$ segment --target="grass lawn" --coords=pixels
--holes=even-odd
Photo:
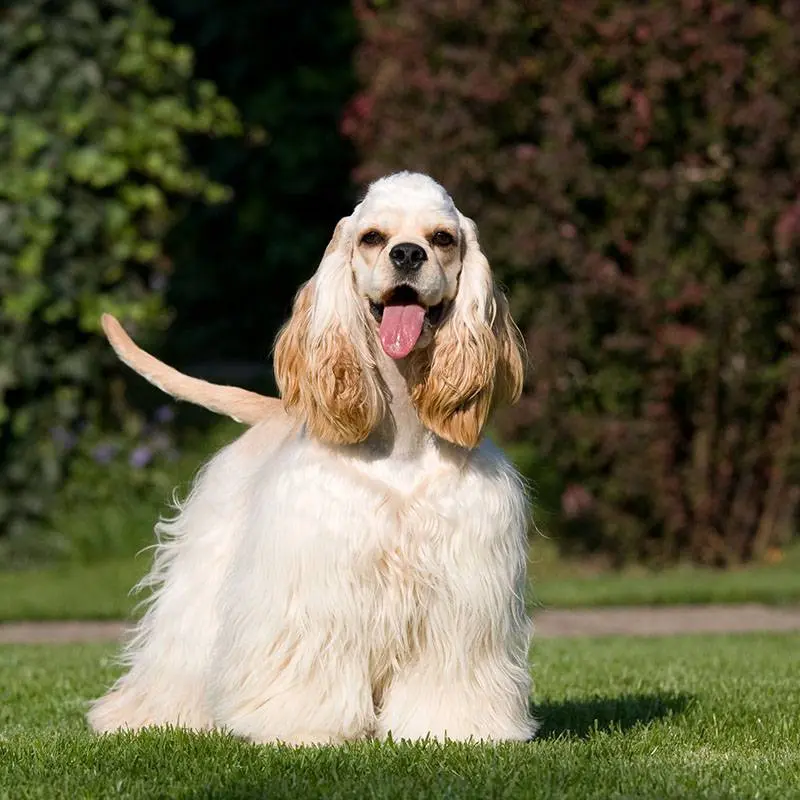
[[[535,542],[530,571],[533,577],[530,594],[532,601],[545,607],[607,606],[682,603],[714,603],[759,602],[771,604],[800,603],[800,548],[791,550],[780,564],[755,566],[723,572],[689,567],[677,567],[658,572],[630,569],[619,572],[591,572],[579,565],[550,558],[538,560]],[[149,567],[150,554],[146,552],[137,557],[133,556],[89,564],[67,564],[57,567],[0,573],[0,621],[45,619],[112,619],[128,616],[139,598],[129,594],[131,588]]]
[[[636,567],[615,571],[589,572],[579,564],[560,561],[550,568],[544,563],[531,565],[532,582],[531,597],[546,607],[570,608],[588,606],[654,605],[706,603],[741,603],[748,602],[783,605],[800,603],[800,549],[794,547],[779,564],[756,564],[724,571],[684,565],[657,571]]]
[[[130,595],[130,590],[147,569],[150,562],[149,554],[144,553],[137,557],[104,561],[94,564],[67,564],[55,567],[4,572],[0,572],[0,622],[20,620],[98,619],[117,619],[129,616],[140,597]]]
[[[99,693],[115,672],[107,645],[0,646],[0,798],[157,797],[384,798],[678,798],[797,798],[800,785],[800,682],[796,679],[800,635],[744,635],[735,637],[619,638],[540,642],[533,651],[536,711],[543,723],[540,736],[533,743],[495,746],[451,744],[359,744],[341,748],[297,749],[252,746],[223,735],[193,735],[169,730],[95,738],[85,730],[82,716],[85,699]]]

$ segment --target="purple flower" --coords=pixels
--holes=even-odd
[[[165,424],[170,422],[174,419],[175,415],[173,408],[169,405],[164,405],[155,410],[154,418],[158,423]]]
[[[107,464],[111,462],[117,453],[118,449],[118,445],[111,443],[103,443],[94,447],[91,454],[95,461],[102,464]]]
[[[62,426],[57,426],[50,429],[50,434],[53,441],[65,450],[71,450],[75,445],[77,441],[77,436]]]
[[[142,445],[134,449],[130,456],[129,461],[130,465],[138,469],[145,467],[151,460],[153,455],[151,450],[149,447]]]

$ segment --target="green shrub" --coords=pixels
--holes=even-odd
[[[230,420],[217,420],[207,431],[182,431],[179,437],[181,447],[163,446],[176,422],[166,421],[164,413],[172,406],[162,406],[157,417],[139,439],[140,443],[131,453],[126,454],[105,443],[91,456],[80,455],[75,459],[65,482],[54,499],[52,513],[39,534],[15,549],[15,562],[68,561],[86,563],[118,558],[129,558],[155,542],[153,529],[159,515],[171,516],[170,502],[174,498],[185,499],[192,480],[203,463],[218,450],[241,434],[243,428]]]
[[[521,439],[530,464],[547,465],[547,485],[558,479],[560,540],[573,547],[608,550],[618,558],[692,559],[717,565],[757,557],[789,537],[800,492],[798,449],[800,434],[799,290],[800,196],[800,4],[789,2],[663,0],[638,4],[609,0],[507,0],[494,4],[440,0],[374,3],[356,0],[364,40],[357,59],[364,90],[351,103],[343,125],[362,153],[361,180],[401,167],[427,170],[448,186],[463,209],[478,220],[485,246],[501,276],[513,289],[512,305],[527,335],[535,371],[521,405],[503,420],[507,433]]]
[[[141,432],[146,422],[130,412],[117,374],[121,369],[99,333],[99,315],[108,310],[146,331],[160,328],[167,322],[162,291],[171,267],[162,245],[175,216],[174,199],[189,196],[212,204],[226,199],[227,191],[191,164],[184,142],[185,135],[227,135],[239,132],[237,113],[210,83],[194,81],[192,50],[169,41],[170,26],[140,0],[70,0],[64,3],[24,0],[0,11],[0,285],[0,535],[19,537],[47,513],[73,455],[104,445],[120,448]],[[110,421],[118,432],[116,439],[103,440]]]

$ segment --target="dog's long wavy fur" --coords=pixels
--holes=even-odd
[[[297,293],[292,314],[276,341],[274,364],[280,399],[187,376],[138,347],[112,315],[102,316],[104,333],[123,363],[168,395],[235,419],[250,428],[203,466],[186,499],[173,499],[173,513],[157,522],[154,567],[138,587],[152,590],[120,660],[129,668],[91,708],[87,720],[97,733],[164,725],[196,729],[220,728],[255,742],[334,744],[366,738],[525,740],[537,729],[528,707],[530,622],[523,603],[529,514],[525,486],[511,464],[481,433],[494,402],[515,402],[522,388],[524,346],[470,221],[460,213],[445,190],[426,175],[402,173],[375,182],[351,215],[340,222],[315,274]],[[381,343],[367,303],[381,302],[404,281],[388,258],[392,248],[359,248],[359,237],[389,208],[395,211],[388,242],[417,242],[429,259],[413,280],[419,303],[429,309],[446,302],[448,310],[399,366]],[[426,238],[434,225],[451,230],[451,243],[438,252]]]
[[[114,316],[107,313],[102,315],[101,324],[107,339],[122,362],[154,386],[177,400],[191,403],[228,417],[251,427],[274,413],[284,413],[280,400],[236,387],[216,384],[189,376],[161,361],[137,345]],[[150,572],[141,579],[132,590],[132,594],[148,592],[136,608],[140,612],[152,606],[157,600],[175,553],[173,526],[191,500],[191,493],[182,500],[175,491],[170,504],[173,514],[159,519],[155,527],[156,543],[151,546],[154,551],[154,561]],[[133,663],[135,652],[150,633],[147,624],[133,630],[117,662],[128,667]],[[204,464],[196,475],[192,491],[196,491],[209,464]]]

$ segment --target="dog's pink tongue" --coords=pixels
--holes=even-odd
[[[413,349],[421,334],[426,310],[420,305],[413,304],[411,305],[385,305],[380,328],[380,335],[382,346],[386,354],[395,359],[405,358]]]

